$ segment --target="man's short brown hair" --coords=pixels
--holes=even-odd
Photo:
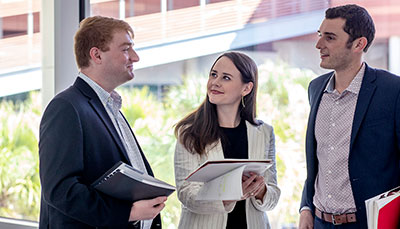
[[[125,31],[129,33],[133,40],[133,31],[131,27],[127,22],[117,19],[107,17],[97,16],[92,17],[88,17],[81,21],[80,27],[76,33],[74,38],[75,42],[74,46],[74,50],[77,64],[80,69],[84,68],[89,67],[90,54],[89,54],[91,47],[96,47],[103,51],[109,51],[109,43],[112,41],[114,33],[117,31]]]
[[[367,38],[367,44],[363,51],[366,52],[374,39],[375,35],[375,26],[372,18],[366,9],[360,6],[353,4],[346,5],[338,6],[327,9],[325,13],[325,19],[332,19],[341,18],[346,20],[343,30],[349,35],[349,39],[347,43],[347,48],[350,48],[352,46],[352,42],[358,38],[363,37]]]

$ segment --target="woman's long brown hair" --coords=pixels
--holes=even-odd
[[[190,153],[197,153],[201,155],[205,153],[205,149],[207,145],[210,145],[220,139],[222,135],[221,131],[219,127],[216,105],[209,102],[208,94],[200,106],[177,123],[175,129],[175,135],[180,142]],[[212,70],[215,64],[220,58],[225,56],[231,60],[239,71],[241,75],[241,79],[243,83],[253,82],[253,88],[251,92],[244,97],[245,107],[240,103],[239,107],[240,117],[245,120],[246,120],[254,125],[257,125],[255,118],[256,116],[256,99],[258,79],[258,71],[257,66],[253,60],[244,53],[231,51],[224,53],[218,57],[212,66],[210,71]]]

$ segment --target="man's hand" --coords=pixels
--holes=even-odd
[[[164,196],[162,197],[158,197],[153,199],[147,200],[141,200],[133,203],[132,206],[130,213],[129,221],[134,221],[143,220],[154,219],[160,212],[165,206],[164,202],[168,199]]]
[[[312,229],[313,227],[313,222],[314,220],[310,210],[306,209],[302,211],[301,210],[299,224],[299,229]]]

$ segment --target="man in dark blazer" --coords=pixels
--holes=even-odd
[[[309,86],[309,99],[311,107],[308,123],[306,143],[307,178],[304,186],[301,203],[299,228],[336,228],[338,223],[340,228],[367,228],[365,201],[370,198],[400,185],[400,78],[386,71],[372,68],[362,61],[363,52],[366,52],[374,38],[375,30],[373,20],[365,9],[356,5],[346,5],[328,9],[318,32],[320,37],[315,47],[320,50],[321,60],[320,66],[334,71],[314,79]]]
[[[167,197],[158,197],[153,199],[137,201],[133,203],[116,199],[106,195],[92,188],[91,184],[117,162],[122,161],[153,176],[150,166],[138,144],[134,135],[128,124],[119,110],[121,106],[121,97],[113,90],[118,86],[129,80],[133,79],[133,63],[139,61],[139,57],[133,49],[133,30],[125,21],[97,16],[83,20],[75,36],[75,54],[80,73],[74,84],[69,88],[57,95],[50,103],[44,112],[40,126],[39,154],[40,160],[40,176],[42,188],[40,216],[40,228],[143,228],[161,228],[161,221],[159,213],[164,207]]]

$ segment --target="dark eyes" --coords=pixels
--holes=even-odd
[[[324,37],[324,39],[328,41],[333,40],[335,40],[335,37],[331,35],[324,35],[319,32],[317,33],[318,35],[318,37]]]
[[[217,78],[218,76],[218,74],[214,72],[211,72],[210,75],[210,77]],[[221,77],[225,80],[231,80],[231,76],[230,78],[228,75],[224,75]]]

